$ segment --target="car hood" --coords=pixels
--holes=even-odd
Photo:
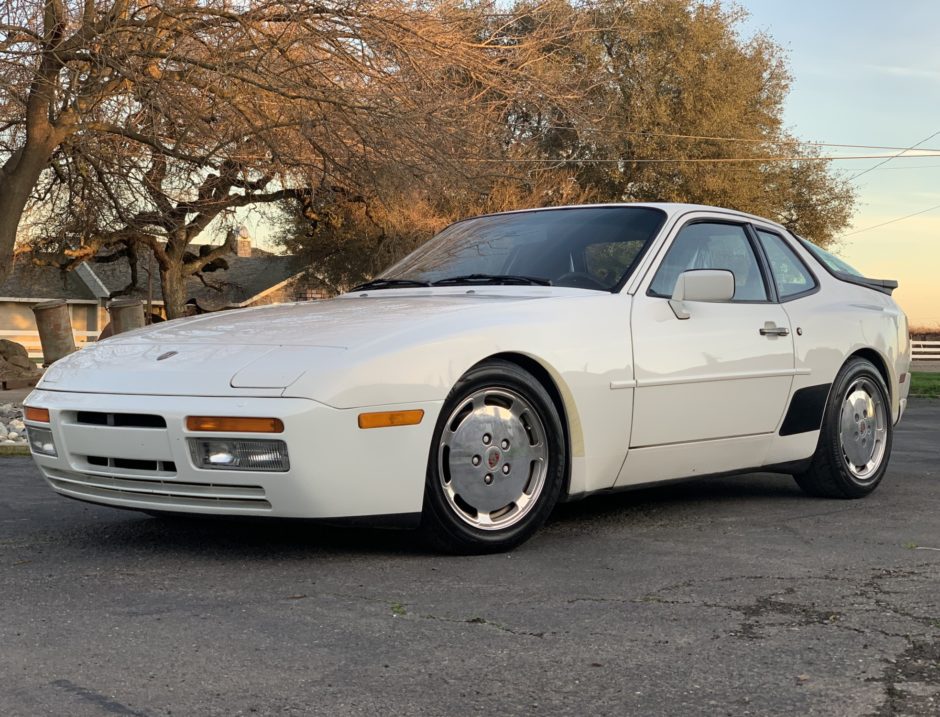
[[[223,312],[167,322],[120,335],[89,346],[49,367],[39,386],[44,389],[88,392],[175,395],[278,395],[310,369],[329,373],[353,358],[350,354],[372,353],[386,347],[455,332],[455,326],[477,324],[471,314],[500,315],[510,304],[567,294],[573,291],[543,287],[505,287],[507,292],[443,294],[384,291],[362,297],[350,295],[329,300]]]
[[[159,324],[110,339],[107,343],[188,344],[260,346],[301,346],[352,349],[377,339],[386,339],[398,331],[412,328],[419,322],[438,321],[444,316],[470,311],[483,305],[549,297],[551,292],[520,294],[456,294],[444,295],[424,294],[384,296],[395,292],[377,292],[362,298],[351,295],[325,300],[221,312]]]

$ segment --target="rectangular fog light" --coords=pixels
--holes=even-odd
[[[52,431],[48,429],[37,428],[32,426],[26,427],[28,441],[31,451],[36,454],[46,455],[55,457],[57,454],[54,442]]]
[[[288,471],[290,466],[286,442],[278,440],[238,439],[208,438],[189,438],[188,443],[193,461],[197,468],[216,470],[284,472]]]

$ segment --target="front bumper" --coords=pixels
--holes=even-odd
[[[144,510],[226,515],[255,515],[302,518],[341,518],[413,514],[421,511],[429,447],[441,402],[338,410],[310,400],[291,398],[223,398],[97,394],[36,390],[27,398],[28,405],[50,409],[50,424],[27,424],[52,429],[58,456],[32,455],[48,483],[61,495],[102,504]],[[187,444],[187,437],[236,436],[232,434],[190,433],[184,427],[186,415],[277,417],[284,421],[284,432],[275,436],[287,443],[291,468],[286,472],[234,471],[196,469]],[[366,430],[358,429],[358,414],[374,410],[423,409],[425,418],[418,425]],[[165,419],[166,427],[91,425],[78,422],[78,411],[155,416]],[[246,438],[271,438],[273,434],[237,434]]]

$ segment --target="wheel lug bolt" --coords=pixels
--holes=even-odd
[[[482,440],[484,445],[489,445],[491,441],[491,437],[490,434],[484,434]]]
[[[510,471],[510,465],[508,464],[504,464],[502,468],[502,472],[507,475]]]
[[[508,440],[504,439],[501,443],[501,446],[503,450],[505,450],[509,448],[510,444]]]
[[[479,465],[481,461],[481,457],[478,455],[474,455],[471,460],[472,464],[472,465],[477,466]]]
[[[487,473],[484,477],[484,480],[485,484],[489,485],[493,482],[493,478],[492,474]]]

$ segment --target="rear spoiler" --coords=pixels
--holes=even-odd
[[[831,272],[839,279],[847,282],[870,288],[890,296],[899,285],[897,280],[889,279],[873,279],[865,277],[858,277],[840,272]]]

